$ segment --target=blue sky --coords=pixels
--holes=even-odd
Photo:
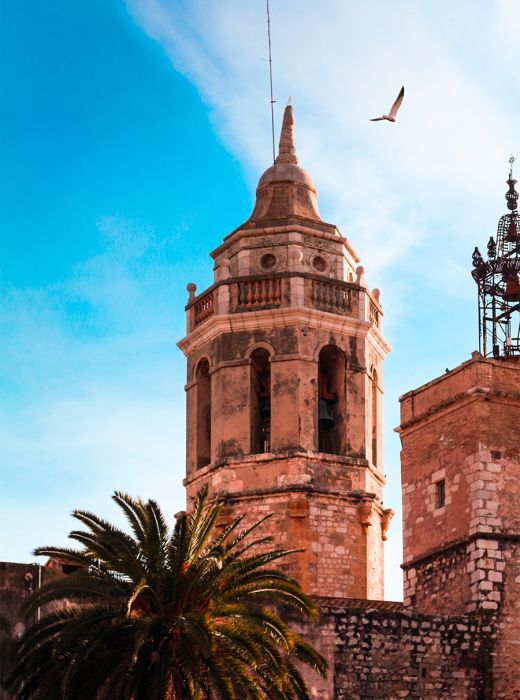
[[[0,559],[28,561],[35,545],[64,543],[73,507],[85,507],[115,519],[109,496],[115,488],[158,499],[171,514],[184,506],[184,360],[175,343],[184,335],[185,284],[194,280],[201,290],[211,282],[209,251],[250,214],[257,179],[271,161],[264,0],[82,0],[45,3],[8,0],[0,5],[0,169],[1,282],[0,433],[2,459],[1,510],[10,530],[2,529]],[[428,2],[271,0],[277,126],[289,94],[295,107],[297,151],[318,187],[321,216],[339,226],[363,259],[368,285],[381,288],[387,337],[394,348],[385,369],[387,504],[400,513],[398,417],[398,396],[465,360],[477,346],[476,295],[470,273],[472,248],[487,241],[502,213],[509,154],[519,151],[520,78],[517,33],[520,11],[517,0]],[[387,596],[400,597],[400,523],[395,519],[388,544]],[[403,83],[407,93],[397,125],[367,121],[388,108]]]

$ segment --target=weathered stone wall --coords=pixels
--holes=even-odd
[[[488,610],[498,610],[505,563],[500,542],[520,535],[518,516],[520,451],[520,364],[481,358],[478,354],[455,370],[401,397],[401,422],[405,585],[405,603],[426,611],[441,613],[462,613],[481,607]],[[437,504],[437,485],[442,480],[445,485],[445,503]]]
[[[495,622],[491,616],[437,616],[405,611],[400,604],[377,601],[345,601],[320,599],[322,612],[319,625],[302,630],[330,661],[330,674],[326,681],[319,680],[313,673],[305,672],[313,697],[323,700],[396,700],[402,698],[429,698],[437,700],[490,700],[500,697],[509,700],[518,697],[513,691],[501,696],[493,691],[493,661],[492,646],[495,630]]]
[[[283,565],[313,594],[377,598],[383,596],[383,549],[389,511],[381,506],[384,483],[381,439],[377,441],[380,455],[376,466],[372,459],[372,407],[371,382],[366,366],[375,367],[380,378],[382,374],[382,359],[366,342],[332,319],[330,328],[308,323],[273,325],[273,317],[258,315],[258,328],[243,331],[240,321],[234,331],[218,334],[188,356],[188,444],[186,484],[189,508],[199,489],[207,483],[211,495],[221,495],[235,514],[247,513],[248,522],[271,512],[275,514],[268,527],[277,540],[290,548],[303,548]],[[342,390],[346,408],[336,423],[341,429],[339,444],[343,446],[342,455],[317,452],[319,352],[325,346],[338,347],[338,384],[333,391]],[[270,452],[252,455],[253,440],[251,436],[253,388],[251,353],[258,348],[268,350],[270,357]],[[196,447],[197,385],[192,381],[197,364],[205,356],[210,362],[212,407],[211,431],[212,459],[210,464],[197,469]],[[376,429],[381,434],[381,414],[379,410]],[[376,398],[381,403],[381,389]]]
[[[405,607],[427,613],[446,615],[470,613],[472,620],[488,620],[489,624],[481,627],[482,641],[491,639],[486,663],[492,668],[493,692],[487,697],[511,700],[520,698],[520,562],[519,558],[520,524],[518,513],[520,490],[518,479],[520,466],[520,363],[514,359],[504,360],[485,359],[475,353],[472,359],[449,373],[405,395],[401,400],[401,420],[404,532]],[[441,507],[437,502],[437,482],[445,481],[445,502]]]
[[[245,513],[244,526],[267,515],[273,514],[262,526],[262,535],[272,536],[275,544],[290,549],[304,549],[279,563],[290,575],[298,579],[305,590],[312,594],[325,594],[333,596],[383,597],[383,536],[381,507],[374,500],[364,501],[359,492],[328,494],[305,485],[298,487],[289,485],[285,488],[240,492],[234,497],[228,493],[223,498],[227,505],[223,511],[222,526],[240,513]]]
[[[493,672],[494,676],[494,697],[498,700],[511,700],[520,698],[520,542],[513,543],[509,542],[499,550],[502,555],[500,570],[503,571],[503,577],[499,584],[501,596],[500,605],[497,616],[497,637],[494,652]]]
[[[345,434],[340,437],[346,455],[365,458],[374,463],[372,453],[371,397],[369,371],[374,366],[379,377],[380,389],[378,395],[378,455],[376,460],[380,473],[382,468],[382,360],[355,336],[355,328],[345,331],[302,327],[303,318],[292,325],[283,323],[281,327],[274,327],[271,315],[254,317],[260,327],[247,331],[237,329],[231,333],[224,333],[200,346],[196,353],[188,356],[187,407],[187,474],[192,474],[196,470],[197,388],[195,377],[196,367],[203,358],[207,358],[210,365],[212,403],[211,418],[211,461],[251,454],[251,353],[258,348],[266,348],[270,355],[271,387],[271,452],[293,449],[317,450],[318,374],[318,355],[321,348],[329,344],[335,346],[344,354],[346,407],[341,419]]]

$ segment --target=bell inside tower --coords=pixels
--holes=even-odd
[[[342,438],[344,425],[345,405],[345,362],[343,353],[337,347],[329,345],[320,350],[318,364],[318,451],[333,454],[343,454],[345,449]]]
[[[251,452],[255,454],[269,453],[270,449],[271,417],[271,384],[270,357],[267,350],[261,348],[254,351],[251,356],[252,389],[251,396]]]
[[[202,468],[211,462],[211,379],[209,371],[209,364],[208,360],[204,358],[198,363],[195,376],[197,391],[197,431],[196,438],[197,460],[197,468]]]

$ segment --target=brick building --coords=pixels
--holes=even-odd
[[[378,289],[369,290],[353,246],[334,225],[323,222],[317,208],[317,192],[309,175],[299,166],[294,147],[292,106],[285,109],[278,158],[259,180],[253,213],[213,252],[215,284],[197,296],[195,285],[188,285],[187,336],[178,344],[187,357],[187,507],[203,483],[225,500],[224,518],[243,512],[252,520],[273,512],[269,527],[277,543],[305,549],[292,557],[287,568],[321,604],[320,625],[306,632],[329,659],[331,673],[323,684],[308,676],[315,698],[417,698],[520,699],[520,539],[519,510],[520,424],[520,357],[510,336],[505,337],[503,356],[495,344],[492,358],[476,353],[460,367],[401,397],[401,426],[405,603],[383,602],[383,547],[393,510],[383,507],[382,420],[383,360],[390,349],[382,333],[382,312]],[[517,222],[512,174],[508,260],[520,258],[520,237],[510,233]],[[520,301],[520,284],[509,278],[509,302]]]

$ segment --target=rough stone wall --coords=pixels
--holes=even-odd
[[[520,543],[516,542],[497,550],[503,555],[499,561],[502,577],[499,583],[501,598],[500,605],[497,615],[497,637],[495,642],[493,671],[494,679],[494,693],[493,697],[497,700],[518,700],[520,696]]]
[[[321,617],[318,627],[309,626],[304,632],[330,661],[330,677],[324,682],[308,671],[305,675],[313,696],[322,700],[396,700],[401,698],[461,700],[489,700],[501,697],[511,700],[518,696],[511,693],[501,696],[494,693],[491,646],[496,625],[491,617],[455,616],[442,617],[405,611],[400,604],[377,601],[321,600]]]
[[[244,526],[267,515],[273,514],[262,526],[262,535],[272,536],[275,546],[305,549],[280,562],[280,566],[297,579],[308,593],[343,597],[347,595],[357,598],[383,596],[383,544],[380,512],[374,504],[370,525],[362,523],[362,502],[358,495],[343,496],[314,493],[311,489],[303,487],[301,489],[289,488],[276,493],[272,491],[242,494],[235,499],[227,495],[221,526],[226,524],[239,513],[245,513]]]
[[[441,611],[445,614],[456,614],[466,610],[468,602],[468,592],[465,583],[468,575],[467,570],[470,561],[467,543],[461,543],[445,550],[437,552],[408,568],[404,567],[404,591],[405,605],[414,609],[432,612]]]

